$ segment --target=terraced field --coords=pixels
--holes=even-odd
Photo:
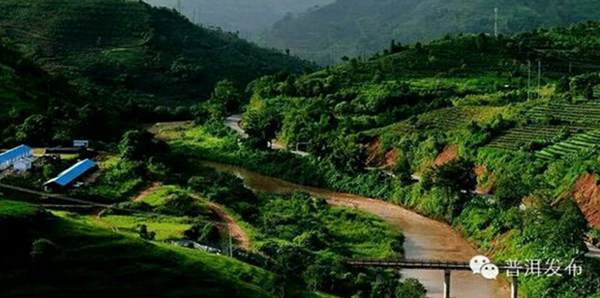
[[[553,159],[565,157],[571,155],[581,154],[588,151],[600,148],[600,130],[594,130],[584,133],[578,134],[564,141],[558,143],[536,152],[536,156],[546,159]]]
[[[506,133],[495,139],[487,146],[489,147],[498,149],[513,150],[519,150],[524,146],[533,142],[550,145],[551,144],[562,141],[570,135],[579,133],[591,130],[591,127],[581,126],[568,126],[564,125],[560,126],[548,126],[530,125],[532,126],[520,127],[508,130]]]
[[[471,121],[482,122],[488,121],[498,114],[506,114],[508,110],[504,107],[491,107],[484,106],[480,107],[453,107],[440,109],[432,111],[419,115],[416,122],[410,120],[406,120],[386,127],[375,129],[369,132],[379,134],[387,132],[394,133],[405,133],[423,129],[451,130],[463,128],[470,124]]]
[[[593,101],[579,104],[555,103],[544,106],[533,107],[527,114],[530,118],[539,120],[550,117],[561,121],[573,123],[589,123],[600,124],[600,101]]]

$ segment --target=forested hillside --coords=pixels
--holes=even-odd
[[[295,14],[302,13],[310,9],[314,9],[333,2],[333,0],[261,0],[249,1],[227,0],[146,0],[147,3],[157,6],[162,6],[176,9],[186,16],[195,23],[222,28],[223,30],[231,32],[239,32],[241,37],[256,40],[276,22],[288,14]]]
[[[82,1],[66,0],[20,1],[8,0],[0,2],[0,35],[15,43],[18,48],[49,72],[63,74],[78,86],[79,90],[105,102],[114,99],[124,103],[128,100],[160,102],[173,101],[188,103],[205,99],[216,82],[223,79],[229,79],[242,86],[258,76],[282,71],[299,73],[312,66],[300,60],[274,51],[262,49],[231,34],[198,27],[179,14],[167,9],[158,9],[137,1],[111,0],[86,0]]]
[[[596,294],[600,276],[596,262],[583,257],[586,251],[584,240],[598,241],[598,207],[595,182],[600,172],[597,163],[600,153],[597,143],[600,123],[597,113],[600,100],[600,67],[598,54],[600,49],[600,22],[587,22],[567,28],[542,29],[513,36],[490,37],[484,34],[468,34],[407,46],[396,44],[368,59],[349,59],[345,63],[303,76],[268,76],[252,83],[254,94],[242,120],[242,125],[250,136],[246,146],[267,150],[272,138],[280,146],[307,151],[301,167],[294,160],[279,166],[265,158],[256,163],[241,158],[238,163],[296,181],[376,197],[381,197],[451,223],[484,250],[499,260],[542,258],[582,258],[590,269],[584,277],[558,279],[522,279],[523,291],[532,297],[588,297]]]
[[[0,146],[4,147],[24,142],[34,145],[49,144],[47,143],[63,144],[75,137],[93,136],[98,139],[110,138],[120,123],[104,121],[114,119],[117,111],[103,108],[101,103],[81,95],[79,91],[63,77],[52,75],[43,70],[30,59],[26,58],[7,43],[0,41],[0,123],[2,127],[0,131]]]
[[[564,26],[583,20],[595,20],[599,18],[600,3],[592,0],[545,0],[539,1],[505,0],[492,1],[482,0],[452,1],[432,0],[339,0],[334,3],[295,17],[287,17],[276,24],[266,36],[265,44],[283,49],[291,49],[292,53],[322,64],[330,64],[337,63],[341,57],[367,55],[387,46],[393,40],[404,43],[429,40],[441,37],[447,33],[494,33],[494,8],[499,8],[499,33],[508,34],[525,31],[539,27]]]

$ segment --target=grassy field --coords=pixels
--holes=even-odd
[[[163,185],[159,186],[151,192],[144,196],[145,197],[140,198],[142,202],[144,202],[152,206],[158,206],[164,204],[166,198],[170,195],[183,194],[187,194],[187,191],[177,186],[171,185]]]
[[[0,284],[3,288],[3,297],[25,297],[42,296],[81,297],[81,293],[94,297],[104,297],[111,294],[116,297],[131,296],[147,296],[154,297],[158,292],[163,297],[271,297],[276,289],[274,275],[266,271],[229,258],[205,253],[200,251],[181,248],[155,242],[147,242],[142,240],[70,218],[47,215],[43,222],[27,228],[35,229],[35,233],[22,235],[20,239],[12,239],[12,244],[29,243],[39,238],[45,238],[55,243],[57,250],[56,254],[45,259],[43,265],[32,271],[26,263],[18,262],[11,262],[2,267],[10,268],[12,274],[0,274]],[[3,200],[0,203],[0,220],[5,221],[7,217],[26,217],[37,211],[37,207],[20,203]],[[12,260],[27,260],[29,251],[25,250],[14,256]],[[109,283],[112,287],[104,287]]]
[[[183,232],[191,227],[192,218],[157,215],[108,215],[100,217],[94,216],[82,216],[72,213],[57,213],[62,217],[75,220],[79,222],[104,228],[116,231],[134,237],[138,237],[138,227],[141,225],[146,225],[148,230],[156,233],[155,241],[177,240],[183,238]]]

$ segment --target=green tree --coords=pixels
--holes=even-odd
[[[47,239],[40,238],[40,239],[35,240],[32,244],[30,255],[33,263],[47,263],[58,254],[59,250],[57,245],[53,242]]]
[[[430,172],[425,175],[423,183],[425,188],[438,187],[444,190],[445,194],[443,200],[446,215],[450,220],[457,216],[471,197],[477,183],[475,174],[473,170],[474,166],[473,162],[460,158],[452,161],[442,166],[434,167]]]
[[[46,144],[49,140],[51,126],[50,122],[48,118],[42,115],[38,114],[34,114],[25,119],[23,123],[17,127],[16,138],[18,142],[26,143],[34,145],[42,145]]]
[[[138,234],[142,239],[151,241],[155,239],[156,233],[152,231],[148,231],[147,225],[143,224],[138,227]]]
[[[426,297],[426,289],[418,280],[410,278],[405,280],[396,288],[395,293],[395,297],[400,298],[422,298]]]
[[[124,133],[122,138],[118,146],[121,158],[133,161],[146,161],[152,156],[161,156],[168,152],[168,145],[162,141],[158,141],[154,139],[154,135],[144,130],[131,130]],[[158,162],[157,160],[153,160],[154,162]]]
[[[222,80],[216,84],[209,101],[213,110],[211,110],[211,113],[214,118],[227,116],[227,114],[232,113],[238,110],[241,105],[243,100],[243,96],[242,92],[238,89],[232,81],[226,80]]]
[[[595,95],[593,87],[590,83],[585,89],[584,91],[584,95],[588,100],[594,99]]]
[[[255,146],[262,148],[266,148],[267,144],[276,137],[277,132],[281,129],[281,118],[278,111],[275,109],[264,105],[259,108],[252,109],[244,114],[243,125],[246,132],[250,138],[254,139],[252,141]]]

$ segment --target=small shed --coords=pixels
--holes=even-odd
[[[80,148],[88,148],[89,146],[89,140],[73,140],[73,147]]]
[[[74,165],[62,172],[56,177],[51,179],[44,184],[44,186],[49,187],[65,187],[70,185],[85,174],[96,168],[97,166],[95,162],[89,159],[84,160],[80,161]]]

